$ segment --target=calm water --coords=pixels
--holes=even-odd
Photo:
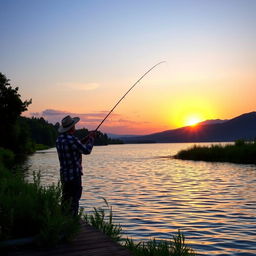
[[[256,166],[224,163],[212,163],[185,161],[166,158],[166,156],[173,155],[179,150],[191,146],[184,144],[152,144],[130,145],[116,145],[104,147],[94,147],[92,154],[83,158],[84,174],[83,179],[84,189],[80,205],[89,211],[95,206],[103,206],[102,196],[113,206],[115,218],[121,224],[126,235],[141,240],[146,240],[153,237],[160,239],[167,239],[181,229],[185,235],[189,244],[200,254],[209,255],[256,255]],[[33,154],[28,162],[30,168],[28,172],[28,178],[32,178],[32,170],[41,171],[43,184],[50,184],[58,182],[59,178],[58,161],[55,149],[51,149],[42,153]]]

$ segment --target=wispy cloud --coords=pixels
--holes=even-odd
[[[77,125],[78,128],[86,128],[92,130],[96,128],[103,119],[108,113],[108,111],[103,111],[87,113],[78,113],[70,112],[63,110],[50,109],[46,109],[41,112],[34,112],[30,113],[30,116],[38,117],[42,117],[49,122],[54,124],[61,121],[65,116],[69,115],[72,117],[80,117],[80,121]],[[137,134],[143,132],[144,127],[150,126],[150,122],[142,122],[129,120],[124,118],[119,114],[112,113],[106,121],[101,128],[104,132],[117,133],[135,133]]]
[[[87,113],[76,113],[63,110],[50,109],[46,109],[41,112],[32,112],[28,115],[35,117],[42,117],[46,119],[48,121],[54,124],[61,121],[65,116],[69,115],[72,117],[76,117],[76,116],[80,117],[80,122],[78,123],[78,127],[84,127],[92,125],[96,125],[104,119],[108,113],[108,111],[103,111]],[[113,113],[112,112],[111,117],[112,118],[107,121],[112,120],[112,123],[114,119],[116,123],[116,119],[120,119],[120,115],[118,114]]]

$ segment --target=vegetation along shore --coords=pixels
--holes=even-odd
[[[173,157],[177,159],[190,160],[200,161],[221,162],[229,162],[243,164],[256,164],[256,157],[255,159],[256,151],[256,141],[251,141],[237,140],[234,144],[222,145],[200,146],[195,145],[188,149],[180,151]]]

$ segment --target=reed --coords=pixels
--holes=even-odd
[[[256,141],[251,141],[247,142],[242,140],[237,140],[234,144],[222,146],[222,145],[200,146],[194,146],[186,150],[181,150],[173,157],[177,159],[190,160],[201,161],[222,162],[229,162],[245,164],[256,164],[256,157],[255,159],[256,151]]]
[[[121,233],[122,229],[120,224],[117,224],[113,223],[113,213],[112,206],[110,206],[105,198],[103,198],[105,205],[106,209],[102,208],[94,208],[93,212],[85,214],[84,217],[85,222],[92,226],[101,231],[108,236],[114,241],[120,241],[121,239]]]
[[[35,144],[35,151],[42,150],[46,150],[50,148],[51,147],[43,144]]]
[[[1,164],[0,169],[0,242],[10,240],[30,237],[34,237],[33,241],[34,241],[41,246],[51,246],[56,244],[62,240],[69,240],[80,230],[79,217],[75,218],[69,214],[67,214],[68,208],[64,210],[61,204],[61,189],[60,185],[54,186],[42,187],[40,184],[40,175],[34,176],[34,183],[27,183],[21,174],[17,173],[13,174]]]
[[[178,230],[178,234],[173,236],[172,239],[168,240],[162,240],[158,241],[155,239],[150,240],[146,242],[142,242],[136,243],[131,239],[127,238],[124,246],[131,251],[134,256],[195,256],[196,254],[194,250],[188,247],[185,243],[185,236],[179,231]]]

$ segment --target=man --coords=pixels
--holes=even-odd
[[[90,132],[86,138],[81,141],[74,136],[76,123],[81,119],[77,117],[72,118],[68,115],[62,119],[61,124],[58,130],[60,134],[56,141],[56,146],[58,154],[60,165],[60,174],[62,186],[62,197],[63,203],[70,203],[72,213],[74,216],[78,216],[79,205],[79,201],[81,197],[82,191],[82,187],[81,176],[83,175],[82,168],[82,154],[90,154],[92,150],[95,137],[96,137],[96,132]]]

